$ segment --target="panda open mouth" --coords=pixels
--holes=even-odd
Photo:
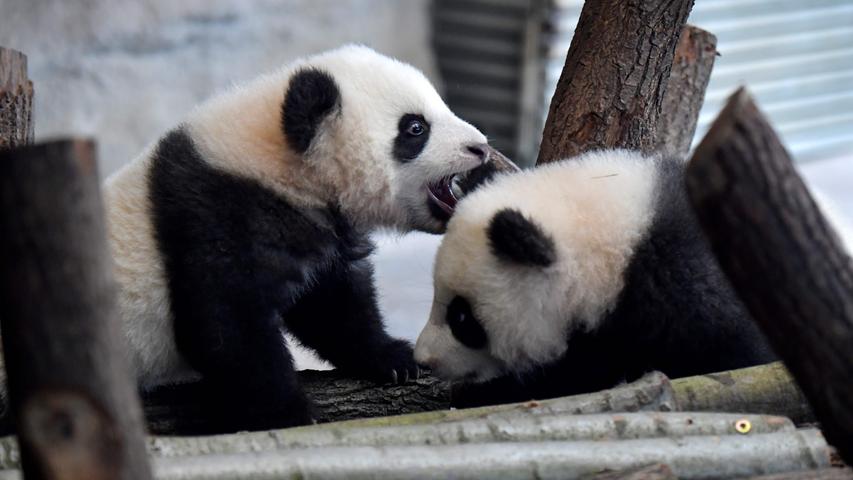
[[[506,157],[492,147],[488,147],[489,160],[472,169],[445,176],[427,185],[428,207],[433,216],[442,222],[447,223],[454,212],[457,202],[472,191],[490,180],[495,175],[499,173],[508,173],[520,171],[520,169]]]
[[[446,214],[448,218],[452,215],[458,200],[464,196],[464,192],[460,184],[461,180],[459,174],[455,174],[443,177],[437,181],[429,184],[427,189],[430,201],[442,211]]]

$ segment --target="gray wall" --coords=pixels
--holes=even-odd
[[[69,134],[94,136],[100,144],[101,171],[105,176],[132,158],[147,144],[178,122],[191,107],[231,83],[245,80],[289,62],[297,56],[325,50],[347,42],[360,42],[416,65],[432,77],[435,71],[430,50],[427,0],[0,0],[0,44],[28,54],[30,76],[35,85],[35,118],[37,139]]]

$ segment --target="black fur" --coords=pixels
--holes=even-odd
[[[340,106],[340,91],[332,76],[325,72],[312,68],[308,68],[295,73],[291,78],[284,100],[282,116],[283,129],[289,146],[298,153],[304,153],[309,147],[317,132],[319,125],[332,111]]]
[[[572,331],[569,336],[567,353],[559,361],[519,377],[509,376],[480,385],[463,386],[454,395],[454,404],[460,407],[552,397],[594,391],[611,387],[622,381],[631,381],[652,370],[659,370],[672,377],[703,374],[767,363],[776,357],[721,271],[694,216],[685,194],[683,164],[677,160],[660,160],[660,190],[655,202],[655,216],[646,239],[638,247],[625,273],[625,286],[614,309],[595,332]]]
[[[169,133],[160,143],[149,172],[150,199],[157,242],[165,262],[177,345],[184,358],[201,373],[211,391],[210,400],[221,412],[222,425],[210,425],[211,431],[269,428],[310,423],[310,404],[299,386],[290,354],[280,334],[285,326],[305,344],[336,365],[358,376],[387,381],[417,373],[409,345],[386,335],[377,307],[371,269],[367,257],[373,249],[367,237],[353,228],[334,206],[323,209],[298,209],[258,183],[214,169],[201,158],[190,137],[181,129]]]
[[[545,267],[553,263],[556,257],[556,252],[553,240],[534,223],[526,218],[522,213],[514,209],[506,208],[496,213],[490,222],[487,230],[487,234],[493,254],[505,260],[526,265]]]
[[[409,113],[402,116],[398,123],[398,133],[394,141],[393,150],[393,154],[396,159],[401,162],[405,162],[416,158],[424,149],[430,137],[430,125],[422,115]],[[423,132],[418,135],[412,134],[408,129],[414,122],[418,122],[423,128]]]
[[[459,342],[468,347],[474,349],[479,349],[486,346],[488,339],[485,331],[481,324],[475,317],[468,301],[464,298],[460,296],[456,296],[447,306],[446,315],[445,319],[453,335]]]

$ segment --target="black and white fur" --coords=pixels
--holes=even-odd
[[[118,304],[129,355],[143,389],[201,378],[210,389],[211,408],[221,408],[223,425],[211,426],[215,430],[266,428],[311,422],[310,405],[298,383],[282,332],[287,331],[343,371],[378,381],[402,381],[418,374],[409,343],[387,336],[377,304],[370,255],[372,247],[367,234],[378,228],[442,232],[449,210],[429,192],[446,187],[451,175],[478,167],[486,161],[486,137],[450,111],[428,80],[417,69],[360,46],[349,46],[303,59],[207,101],[195,109],[182,124],[105,182],[109,235],[119,289]]]
[[[429,321],[420,335],[415,350],[415,359],[441,377],[484,384],[476,402],[483,403],[540,398],[598,390],[658,369],[673,377],[719,371],[769,362],[775,357],[718,267],[687,202],[683,182],[684,165],[678,160],[646,158],[637,153],[619,150],[594,152],[513,175],[502,176],[460,201],[438,252],[434,274],[434,301]]]

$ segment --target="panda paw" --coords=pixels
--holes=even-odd
[[[363,373],[367,378],[380,383],[387,383],[400,384],[419,379],[420,371],[414,359],[412,347],[407,341],[395,339],[378,351]]]

